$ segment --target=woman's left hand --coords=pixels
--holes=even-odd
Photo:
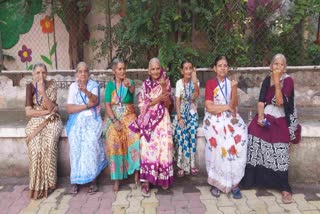
[[[125,88],[126,87],[130,87],[131,85],[131,80],[128,78],[126,78],[123,83],[124,83]]]

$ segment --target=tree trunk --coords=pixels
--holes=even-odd
[[[88,4],[85,8],[79,9],[78,5],[80,1],[72,0],[65,4],[67,6],[63,8],[66,20],[65,21],[69,34],[69,49],[70,65],[69,63],[70,69],[74,69],[79,62],[84,60],[84,42],[88,41],[89,37],[89,32],[87,24],[85,22],[86,17],[92,8]],[[85,0],[80,0],[85,4],[90,2]],[[62,2],[65,0],[61,0]]]

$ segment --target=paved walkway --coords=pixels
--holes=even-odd
[[[159,190],[155,188],[152,189],[150,198],[145,198],[141,195],[140,188],[134,188],[133,184],[123,184],[117,194],[113,193],[111,184],[103,184],[99,186],[99,192],[93,195],[87,194],[88,187],[82,187],[79,193],[75,196],[68,194],[69,185],[65,184],[61,184],[49,197],[41,200],[30,200],[28,196],[28,186],[25,184],[11,184],[5,185],[0,181],[0,213],[20,213],[24,214],[31,213],[45,214],[50,213],[86,214],[95,213],[99,214],[118,213],[144,213],[148,214],[157,213],[193,213],[197,214],[208,213],[271,213],[298,213],[313,214],[320,213],[320,190],[319,185],[293,185],[293,190],[295,193],[293,196],[295,202],[291,204],[286,205],[281,202],[281,196],[277,191],[271,190],[242,190],[243,198],[239,200],[232,199],[231,195],[222,194],[218,199],[211,196],[209,186],[205,184],[205,177],[193,178],[177,179],[173,187],[167,191]]]

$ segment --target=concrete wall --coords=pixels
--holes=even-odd
[[[320,79],[320,66],[316,67],[312,66],[305,66],[303,67],[293,67],[288,69],[288,73],[291,75],[295,82],[295,94],[296,104],[301,107],[320,107],[320,89],[319,85]],[[25,87],[26,83],[31,82],[31,72],[21,72],[3,71],[6,73],[0,73],[0,109],[23,109],[25,100]],[[260,85],[269,72],[267,67],[262,68],[239,68],[231,69],[229,77],[232,79],[235,78],[239,80],[239,95],[240,107],[255,107],[259,95]],[[66,102],[68,86],[74,79],[74,72],[55,72],[53,73],[49,73],[49,79],[54,79],[59,82],[60,87],[59,92],[59,98],[58,103],[60,108],[64,108]],[[147,77],[147,73],[145,69],[133,69],[128,71],[128,76],[135,80],[137,86],[136,91],[138,93],[143,80]],[[93,71],[91,74],[91,78],[100,82],[102,85],[113,78],[112,72],[110,71]],[[204,87],[206,81],[214,76],[214,73],[208,69],[204,68],[202,69],[198,69],[198,76],[201,86]],[[201,96],[198,100],[199,108],[203,108],[204,90],[201,90]],[[104,96],[104,89],[101,89],[102,100]],[[16,79],[18,75],[20,78]]]
[[[317,154],[320,149],[320,134],[318,131],[320,128],[320,124],[316,125],[302,124],[302,141],[298,145],[291,144],[290,149],[290,158],[291,162],[289,168],[289,176],[290,182],[301,183],[320,183],[320,156]],[[28,152],[24,137],[25,137],[24,128],[15,128],[0,128],[0,177],[23,177],[28,176]],[[69,150],[69,145],[64,131],[63,130],[58,146],[59,151],[58,166],[58,177],[66,177],[70,175]],[[206,173],[205,162],[205,140],[202,128],[198,128],[198,133],[196,162],[202,173]],[[105,178],[109,179],[109,168],[106,168],[102,173]]]

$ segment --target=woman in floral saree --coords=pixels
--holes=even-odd
[[[105,121],[106,143],[108,159],[110,164],[110,172],[111,180],[114,180],[113,192],[117,192],[119,189],[119,181],[128,178],[128,175],[135,174],[135,184],[137,187],[139,179],[140,159],[139,145],[140,147],[140,134],[132,131],[127,127],[137,118],[133,104],[135,87],[134,82],[126,77],[126,70],[124,62],[118,59],[115,59],[112,64],[112,69],[114,73],[114,80],[108,82],[105,92],[105,102],[106,110]]]
[[[246,161],[247,147],[247,127],[241,117],[236,113],[237,99],[237,82],[234,80],[230,81],[226,76],[228,72],[228,62],[226,56],[218,56],[215,61],[213,68],[217,75],[206,83],[205,96],[205,110],[204,125],[203,125],[206,141],[206,166],[208,174],[208,183],[212,185],[211,192],[214,197],[219,197],[221,191],[227,193],[232,192],[233,198],[238,199],[242,197],[240,190],[238,185],[244,175]]]
[[[167,189],[173,182],[173,145],[170,116],[168,109],[172,102],[171,97],[171,87],[169,79],[165,77],[164,73],[160,66],[160,62],[157,58],[153,58],[149,62],[148,74],[151,76],[143,82],[142,90],[139,95],[139,102],[140,114],[137,121],[131,124],[130,128],[135,131],[141,133],[140,146],[141,167],[140,170],[140,179],[143,183],[141,189],[143,196],[148,197],[150,196],[150,188],[149,184],[158,185],[165,189]]]
[[[27,85],[26,90],[26,98],[25,111],[27,116],[31,118],[26,127],[26,141],[28,149],[29,161],[29,173],[30,181],[29,183],[30,197],[34,199],[38,199],[43,197],[47,197],[49,193],[56,188],[57,176],[57,146],[60,134],[63,127],[58,111],[58,107],[56,103],[57,97],[57,92],[58,88],[54,80],[48,81],[46,80],[47,74],[47,69],[45,65],[40,63],[34,65],[33,72],[33,82]]]

